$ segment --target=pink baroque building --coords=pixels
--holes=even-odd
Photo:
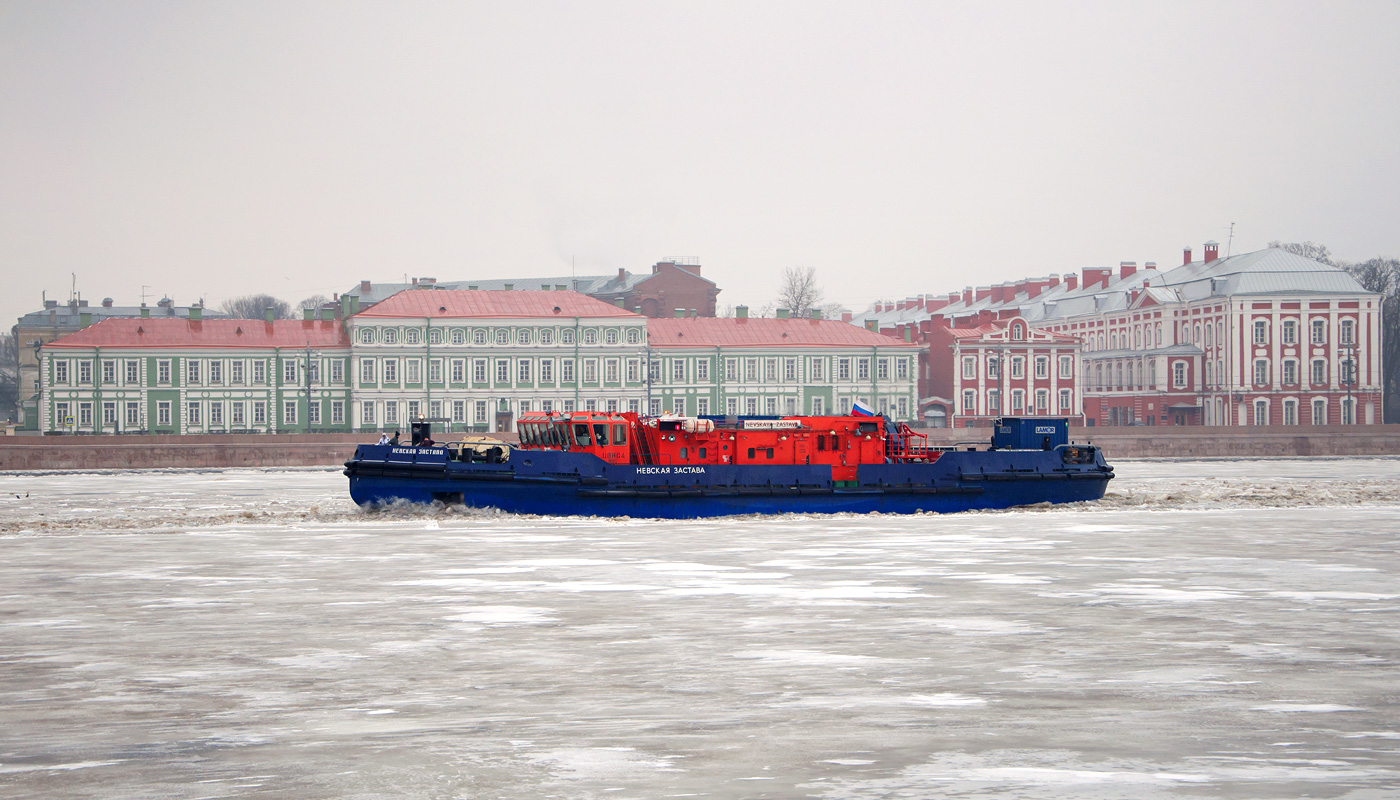
[[[1160,271],[1155,263],[1122,262],[1117,269],[1093,267],[1061,278],[1057,275],[876,305],[862,319],[864,326],[926,342],[920,406],[929,424],[975,425],[1003,398],[1014,403],[1004,387],[989,382],[986,346],[971,344],[988,338],[976,330],[988,325],[1000,329],[1016,320],[1025,322],[1027,336],[1067,337],[1077,343],[1069,382],[1072,407],[1088,425],[1332,425],[1373,424],[1381,422],[1381,299],[1342,270],[1276,248],[1221,258],[1216,242],[1207,242],[1199,260],[1186,248],[1181,266]],[[979,372],[963,380],[965,347],[983,347]],[[970,390],[974,408],[964,413]],[[1058,406],[1058,386],[1050,405]]]

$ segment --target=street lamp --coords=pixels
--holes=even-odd
[[[1345,411],[1350,417],[1350,421],[1345,424],[1355,424],[1356,417],[1353,396],[1352,397],[1353,388],[1356,384],[1355,344],[1347,344],[1347,357],[1343,364],[1343,382],[1347,389],[1347,397]]]

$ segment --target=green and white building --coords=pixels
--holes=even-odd
[[[39,430],[48,433],[138,433],[165,434],[330,432],[350,430],[349,343],[339,320],[295,320],[200,319],[198,314],[191,318],[144,318],[108,319],[44,345],[40,351]]]
[[[646,385],[643,371],[647,318],[572,291],[484,291],[419,288],[399,292],[347,320],[351,344],[355,427],[364,431],[400,429],[419,416],[433,420],[445,432],[511,431],[518,415],[527,411],[641,411]]]
[[[857,399],[898,421],[912,421],[917,413],[917,366],[920,347],[837,321],[789,318],[654,318],[648,322],[650,361],[649,412],[670,411],[687,415],[812,415],[848,413]]]

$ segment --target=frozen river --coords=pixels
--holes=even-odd
[[[1213,462],[1121,462],[1108,499],[1085,506],[939,516],[748,517],[697,522],[528,518],[438,509],[363,513],[348,502],[344,477],[332,470],[0,474],[0,798],[762,798],[1397,798],[1400,783],[1400,458]]]

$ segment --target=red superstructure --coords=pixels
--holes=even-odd
[[[518,425],[522,449],[561,450],[592,453],[610,464],[688,466],[723,465],[831,465],[833,481],[855,481],[858,465],[898,462],[930,462],[937,459],[941,451],[927,446],[926,437],[901,424],[889,432],[884,418],[867,416],[798,416],[756,419],[752,418],[639,417],[631,413],[580,412],[565,414],[535,412],[522,415]]]

